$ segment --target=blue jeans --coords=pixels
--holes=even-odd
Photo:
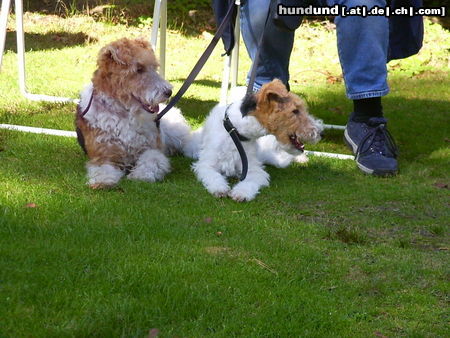
[[[387,70],[386,66],[389,40],[389,23],[387,18],[383,16],[369,16],[365,18],[357,16],[338,17],[335,20],[337,31],[337,43],[339,56],[345,82],[347,97],[351,99],[359,99],[384,96],[390,91],[387,82]],[[289,77],[288,67],[294,39],[294,32],[288,32],[280,29],[270,20],[267,25],[265,38],[257,70],[254,90],[258,89],[265,83],[277,77],[288,85]],[[252,60],[256,52],[258,39],[262,33],[270,2],[269,0],[243,0],[241,8],[241,23],[242,35],[249,54]],[[349,7],[366,5],[369,9],[375,6],[386,7],[386,0],[324,0],[331,6],[337,4]]]

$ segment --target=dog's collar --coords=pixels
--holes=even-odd
[[[226,109],[224,115],[223,123],[224,127],[229,134],[235,133],[241,142],[250,141],[250,139],[240,134],[229,118],[228,113],[228,111],[231,106],[231,104],[229,104]]]

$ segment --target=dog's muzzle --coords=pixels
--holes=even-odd
[[[289,137],[292,145],[299,151],[304,152],[304,144],[298,140],[298,139],[296,135],[292,135]]]

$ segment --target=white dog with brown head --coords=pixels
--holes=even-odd
[[[178,151],[190,155],[187,146],[191,136],[191,129],[178,109],[173,108],[164,116],[159,126],[155,121],[157,112],[165,106],[161,104],[172,95],[172,86],[157,73],[158,64],[153,51],[147,41],[139,39],[133,40],[124,38],[105,46],[99,53],[97,64],[98,68],[94,73],[92,81],[81,94],[81,99],[77,110],[76,123],[78,138],[80,144],[89,157],[87,165],[88,183],[91,188],[103,188],[113,186],[127,173],[128,178],[152,182],[162,179],[170,170],[170,164],[167,155]]]
[[[305,102],[296,95],[288,91],[282,82],[278,79],[266,84],[256,93],[234,102],[228,106],[218,105],[210,113],[202,129],[194,134],[198,144],[198,161],[193,164],[193,169],[197,177],[210,193],[218,197],[229,196],[237,201],[246,201],[254,199],[261,187],[269,186],[269,176],[263,167],[263,163],[268,163],[280,167],[285,167],[293,161],[305,162],[303,142],[314,143],[320,141],[320,135],[323,129],[322,121],[314,119],[308,112]],[[248,157],[248,173],[246,178],[231,189],[227,181],[227,177],[241,175],[242,167],[240,156],[232,139],[223,126],[225,112],[240,135],[247,139],[242,144]]]

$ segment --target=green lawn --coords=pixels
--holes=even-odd
[[[91,191],[85,184],[85,157],[75,139],[0,130],[0,337],[122,336],[145,337],[151,333],[163,337],[248,336],[381,337],[386,336],[449,337],[448,316],[449,275],[450,93],[449,53],[450,33],[427,20],[425,46],[419,55],[389,64],[391,93],[383,102],[390,129],[400,146],[400,175],[385,180],[360,174],[354,162],[312,157],[307,166],[293,165],[285,170],[268,167],[272,182],[252,202],[241,204],[228,199],[214,199],[195,178],[190,168],[191,160],[180,157],[171,158],[173,170],[162,183],[148,184],[124,180],[112,191]],[[28,87],[31,92],[75,97],[94,72],[96,52],[105,44],[120,37],[149,36],[149,27],[112,25],[96,22],[85,16],[66,18],[28,13],[26,19]],[[332,26],[309,22],[299,31],[291,65],[293,91],[305,97],[312,113],[330,123],[345,124],[351,104],[345,97]],[[18,92],[14,33],[10,30],[0,81],[0,123],[73,130],[74,105],[35,103],[23,99]],[[198,126],[219,98],[222,61],[218,47],[198,79],[178,105],[193,125]],[[168,35],[167,76],[177,90],[210,39],[172,29]],[[342,132],[329,131],[322,142],[308,149],[348,153],[342,142]],[[241,84],[250,63],[242,47],[240,80]]]

